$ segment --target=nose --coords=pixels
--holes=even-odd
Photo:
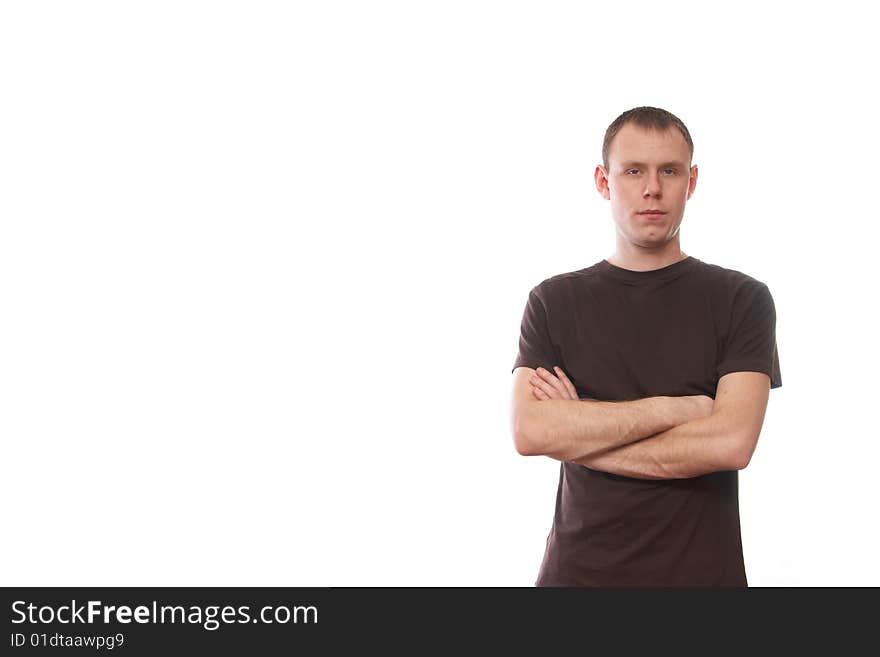
[[[655,196],[659,196],[661,192],[660,180],[658,175],[655,171],[654,173],[648,173],[645,184],[644,194],[646,197]]]

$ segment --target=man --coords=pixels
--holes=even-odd
[[[698,168],[692,164],[693,144],[686,126],[668,111],[640,106],[622,114],[608,127],[603,148],[603,164],[595,167],[595,185],[608,202],[616,225],[615,254],[587,268],[550,277],[530,291],[522,321],[518,352],[514,364],[511,428],[516,449],[522,455],[545,455],[561,461],[555,512],[536,586],[747,586],[740,532],[737,471],[748,465],[762,426],[770,389],[782,386],[775,337],[775,307],[767,285],[745,274],[701,261],[681,251],[679,230],[686,203],[696,187]]]

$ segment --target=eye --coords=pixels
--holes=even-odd
[[[635,172],[640,171],[637,169],[630,169],[625,172],[627,173],[631,173],[629,172],[637,171]]]
[[[663,170],[668,173],[669,171],[670,175],[674,175],[676,173],[675,169],[669,168]]]

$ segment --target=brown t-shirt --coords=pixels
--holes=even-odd
[[[767,285],[745,274],[690,257],[651,272],[622,269],[604,260],[582,270],[555,275],[530,290],[522,321],[515,367],[561,367],[573,383],[581,400],[624,401],[656,396],[715,395],[719,377],[733,371],[766,372],[774,389],[782,385],[776,346],[774,302]],[[722,471],[688,479],[645,480],[601,472],[570,462],[561,462],[555,512],[536,586],[747,586],[740,532],[737,471]]]

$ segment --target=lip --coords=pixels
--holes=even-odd
[[[667,214],[664,212],[641,212],[637,213],[639,216],[652,217],[659,218],[664,216]]]

